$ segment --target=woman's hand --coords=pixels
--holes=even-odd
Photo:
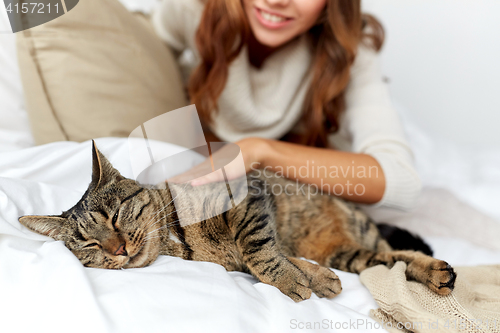
[[[223,171],[214,172],[212,163],[218,166],[224,165],[224,171],[228,180],[235,179],[259,167],[263,162],[266,156],[269,152],[270,147],[267,139],[257,138],[247,138],[234,143],[240,147],[242,159],[232,159],[235,157],[230,146],[224,147],[212,154],[212,156],[190,170],[182,174],[169,179],[168,182],[179,183],[189,182],[193,186],[197,186],[213,182],[225,181]],[[213,171],[207,174],[209,170]]]

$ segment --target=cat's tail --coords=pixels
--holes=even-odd
[[[412,250],[419,251],[427,255],[432,256],[433,252],[429,245],[428,245],[418,236],[411,233],[407,231],[394,226],[386,224],[377,224],[377,227],[381,235],[389,244],[393,249],[398,250]]]

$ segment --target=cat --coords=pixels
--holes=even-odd
[[[279,184],[282,188],[298,186],[295,182],[279,177],[266,177],[254,171],[248,174],[243,184],[248,184],[249,193],[241,203],[221,214],[198,223],[181,226],[175,207],[171,203],[173,199],[168,186],[164,189],[148,189],[121,175],[92,143],[92,180],[86,192],[75,206],[58,216],[24,216],[19,219],[20,223],[33,231],[65,242],[66,247],[87,267],[115,269],[144,267],[154,262],[159,255],[175,256],[188,260],[213,262],[222,265],[227,271],[240,271],[250,273],[260,281],[274,286],[295,301],[307,300],[313,291],[319,297],[333,298],[342,291],[340,279],[329,267],[359,274],[364,269],[381,264],[392,267],[396,261],[404,261],[407,265],[406,278],[423,283],[439,295],[449,295],[454,287],[456,274],[449,264],[418,251],[406,250],[393,250],[371,219],[353,204],[330,195],[295,192],[292,196],[284,193],[277,195],[264,190],[270,184]],[[192,199],[193,203],[199,205],[198,209],[210,209],[210,204]],[[413,242],[428,250],[420,239],[413,238]],[[302,257],[315,261],[318,265],[302,259]],[[380,228],[386,233],[391,227]]]

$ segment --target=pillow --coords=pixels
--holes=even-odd
[[[166,45],[157,37],[148,22],[143,17],[129,13],[117,0],[84,0],[63,16],[37,27],[18,33],[17,44],[20,69],[31,126],[37,144],[66,140],[79,142],[98,137],[127,137],[133,129],[150,119],[164,113],[188,105],[179,70],[173,55]]]
[[[129,11],[140,12],[148,14],[150,14],[157,5],[158,3],[162,1],[163,0],[119,0]]]
[[[16,150],[33,146],[33,140],[30,129],[27,112],[24,108],[23,92],[20,78],[16,53],[16,41],[4,6],[0,4],[0,152]]]

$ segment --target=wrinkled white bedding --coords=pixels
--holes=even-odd
[[[314,297],[297,305],[273,287],[258,282],[248,275],[237,272],[228,273],[220,266],[211,263],[189,262],[176,258],[162,256],[150,267],[118,271],[84,268],[63,244],[28,231],[18,223],[17,217],[29,214],[58,214],[74,205],[84,192],[90,180],[91,168],[91,143],[62,142],[0,154],[0,330],[7,332],[64,332],[69,330],[78,332],[295,332],[300,325],[317,322],[329,328],[344,324],[348,331],[357,329],[366,332],[375,323],[368,317],[369,309],[378,307],[365,287],[361,285],[357,275],[336,271],[342,280],[344,291],[333,301]],[[448,260],[453,264],[479,264],[500,262],[500,251],[489,250],[459,239],[442,237],[428,237],[438,257]],[[99,148],[125,176],[132,177],[128,154],[127,139],[97,139]],[[359,320],[359,326],[351,326]]]

